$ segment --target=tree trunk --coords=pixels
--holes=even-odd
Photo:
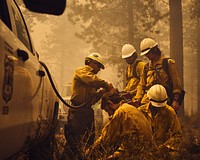
[[[183,36],[182,19],[182,11],[181,0],[169,0],[170,12],[170,55],[176,62],[177,68],[180,74],[181,81],[184,82],[183,79]]]
[[[198,61],[197,65],[198,69],[197,70],[197,101],[198,109],[198,113],[197,118],[198,116],[198,121],[197,123],[200,127],[200,117],[199,119],[200,115],[200,105],[199,107],[200,101],[200,80],[199,82],[200,78],[200,68],[199,70],[200,66],[200,64]],[[197,60],[200,60],[200,47],[199,43],[200,37],[200,29],[199,31],[200,23],[200,17],[198,17],[197,20],[197,30],[196,28],[197,32],[197,40],[196,38],[197,42]]]
[[[134,35],[133,30],[134,26],[133,25],[133,4],[132,0],[127,0],[127,5],[128,19],[128,39],[129,43],[133,45],[134,43]]]
[[[183,79],[183,39],[182,16],[181,0],[169,0],[170,6],[170,53],[171,57],[175,59],[177,66],[178,70],[179,70],[182,81]]]
[[[127,4],[127,11],[128,19],[127,23],[128,29],[128,42],[133,45],[134,45],[134,38],[133,27],[134,29],[133,22],[133,4],[132,0],[127,0],[127,1],[125,0]],[[123,83],[124,81],[123,85],[123,89],[126,85],[126,79],[125,72],[123,72]],[[125,62],[123,66],[124,70],[126,69],[126,64]]]

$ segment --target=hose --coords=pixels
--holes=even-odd
[[[39,62],[44,68],[48,76],[50,82],[54,91],[57,96],[62,102],[63,104],[72,109],[78,109],[83,107],[88,103],[84,103],[80,105],[76,106],[68,104],[62,97],[57,90],[54,83],[52,79],[52,77],[50,73],[48,68],[44,62],[39,61]]]

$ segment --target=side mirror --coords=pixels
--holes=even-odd
[[[66,6],[67,0],[23,0],[26,7],[27,8],[31,11],[41,13],[43,13],[55,15],[61,15],[64,11]]]

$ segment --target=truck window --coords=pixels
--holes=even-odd
[[[7,4],[6,6],[5,0],[0,0],[0,19],[4,22],[5,26],[6,24],[8,28],[11,29],[11,25],[9,16],[8,11]]]
[[[13,3],[11,3],[11,10],[14,17],[15,24],[17,32],[17,35],[18,37],[25,46],[31,51],[32,51],[32,49],[29,36],[26,25],[25,26],[24,20],[19,10],[15,4]]]

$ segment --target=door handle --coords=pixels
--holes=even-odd
[[[28,60],[29,58],[29,56],[27,52],[23,50],[18,49],[17,52],[18,57],[20,57],[24,62]]]

